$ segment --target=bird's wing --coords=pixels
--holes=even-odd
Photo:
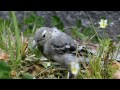
[[[59,54],[63,54],[67,52],[68,53],[70,53],[76,51],[76,47],[77,47],[75,44],[74,40],[70,37],[64,34],[62,35],[60,35],[56,37],[52,38],[51,45],[55,52]]]
[[[78,54],[78,56],[83,56],[88,57],[89,54],[93,54],[92,53],[88,51],[85,47],[80,46],[79,43],[78,43],[69,36],[63,33],[62,34],[57,36],[53,38],[52,37],[51,45],[54,51],[58,54],[71,53],[75,55]]]

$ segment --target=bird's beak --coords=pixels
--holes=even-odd
[[[35,40],[33,40],[32,45],[33,50],[35,47],[36,49],[37,44]]]

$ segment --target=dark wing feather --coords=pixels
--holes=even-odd
[[[82,56],[89,57],[87,56],[93,53],[90,52],[84,47],[78,50],[77,49],[77,45],[75,41],[70,37],[66,35],[64,36],[65,35],[61,36],[58,36],[56,39],[55,37],[51,43],[52,46],[54,50],[57,54],[71,53],[75,55],[76,55],[76,50],[78,52],[78,56]]]
[[[65,36],[58,36],[57,38],[53,38],[51,43],[52,47],[53,47],[55,52],[59,54],[70,53],[70,52],[76,51],[76,46],[74,40],[70,37],[66,35]],[[58,39],[57,39],[58,38]]]

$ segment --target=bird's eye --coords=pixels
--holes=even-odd
[[[42,36],[45,37],[45,34]]]
[[[40,41],[38,38],[37,43]]]

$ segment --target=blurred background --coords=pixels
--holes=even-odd
[[[91,24],[90,18],[88,17],[91,17],[92,21],[95,26],[97,26],[101,18],[105,17],[106,19],[110,21],[109,25],[106,29],[107,34],[108,32],[109,37],[113,39],[114,40],[116,40],[116,37],[119,36],[120,32],[120,11],[20,11],[16,11],[16,13],[18,21],[22,22],[24,19],[24,18],[28,17],[34,12],[34,14],[35,14],[44,18],[45,20],[45,26],[51,26],[51,17],[54,16],[58,16],[63,23],[65,27],[70,27],[76,25],[76,22],[79,20],[81,20],[83,26],[87,27],[88,26]],[[9,11],[0,11],[0,17],[3,18],[9,18]],[[103,31],[100,29],[99,28],[98,33],[101,35]]]

